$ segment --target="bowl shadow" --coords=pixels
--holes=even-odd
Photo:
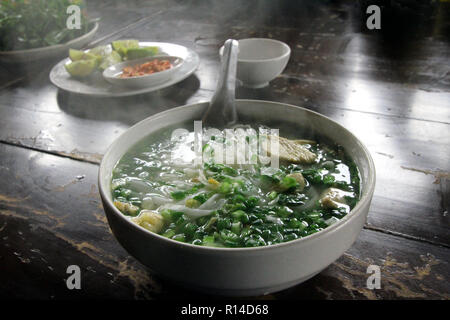
[[[116,121],[127,125],[131,125],[149,116],[168,109],[186,104],[189,99],[200,89],[200,81],[196,75],[192,75],[182,81],[172,86],[149,93],[125,97],[94,97],[73,93],[58,89],[57,100],[60,109],[66,113],[79,118],[92,120],[105,121]]]

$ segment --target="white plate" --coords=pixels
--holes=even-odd
[[[38,48],[28,49],[24,50],[8,51],[0,51],[0,61],[7,62],[30,62],[39,60],[64,55],[62,54],[67,53],[69,48],[78,49],[82,48],[90,42],[97,31],[99,26],[99,25],[96,21],[93,28],[87,33],[77,38],[71,40],[66,43],[62,44]]]
[[[74,93],[100,97],[117,97],[141,94],[150,92],[170,86],[183,80],[193,73],[197,68],[199,64],[199,57],[196,52],[183,46],[175,44],[158,42],[140,42],[139,46],[158,46],[162,52],[168,55],[182,58],[185,61],[178,71],[172,78],[165,82],[147,88],[137,89],[114,86],[103,79],[101,72],[95,72],[95,74],[85,79],[79,80],[74,78],[69,75],[64,66],[70,59],[66,58],[53,67],[50,73],[50,79],[53,84],[59,88]]]

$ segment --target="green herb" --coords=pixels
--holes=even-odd
[[[64,43],[80,36],[88,32],[89,28],[89,24],[83,8],[85,7],[85,1],[81,0],[14,0],[9,1],[1,1],[0,6],[0,51],[4,51],[21,50],[49,46]],[[77,5],[82,8],[80,17],[81,29],[67,29],[67,22],[68,16],[67,9],[71,5]]]
[[[176,200],[181,200],[185,198],[186,196],[186,192],[180,191],[175,191],[171,193],[172,198],[174,198]]]

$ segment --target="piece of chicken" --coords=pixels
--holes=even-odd
[[[139,216],[132,218],[132,221],[150,231],[157,233],[161,231],[164,225],[163,217],[157,212],[150,210],[142,210]]]
[[[307,149],[303,144],[312,144],[316,142],[309,140],[290,140],[286,138],[272,135],[267,135],[267,143],[262,143],[262,147],[268,156],[272,156],[271,149],[271,145],[278,142],[279,146],[279,151],[278,153],[280,161],[287,161],[293,163],[304,163],[306,164],[314,162],[317,156],[312,152]]]
[[[327,188],[323,193],[319,201],[323,207],[327,208],[336,209],[343,206],[347,206],[346,200],[345,198],[346,196],[350,196],[350,197],[354,196],[353,192],[349,192],[341,190],[342,189],[332,188]]]
[[[121,202],[116,200],[115,202],[114,200],[114,205],[123,213],[134,216],[135,215],[136,215],[139,210],[139,208],[129,203]]]

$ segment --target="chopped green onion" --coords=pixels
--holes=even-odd
[[[236,234],[239,235],[241,231],[241,226],[242,226],[241,222],[233,222],[231,225],[231,231]]]
[[[269,199],[273,200],[277,197],[278,193],[275,191],[273,191],[269,193],[268,196]]]
[[[228,182],[222,182],[219,186],[219,190],[218,188],[219,193],[226,194],[231,192],[232,190],[232,184],[231,184]]]
[[[175,231],[171,229],[167,229],[165,233],[162,234],[164,237],[171,238],[175,235]]]
[[[208,197],[209,196],[205,193],[201,193],[203,194],[200,194],[192,198],[198,201],[202,204],[207,201]]]
[[[335,177],[332,175],[328,174],[323,177],[323,183],[327,185],[332,185],[335,181]]]
[[[174,198],[176,200],[181,200],[185,198],[186,197],[186,193],[182,191],[175,191],[171,193],[172,198]]]
[[[231,215],[235,221],[240,221],[244,223],[247,223],[249,220],[249,218],[246,212],[242,210],[238,210],[233,212],[232,211]]]
[[[229,229],[230,229],[232,224],[230,219],[228,218],[218,218],[216,225],[218,230]]]
[[[298,183],[294,177],[286,176],[282,179],[282,180],[279,185],[282,190],[289,190],[289,189],[297,187]]]
[[[178,234],[174,235],[171,239],[182,242],[185,242],[186,241],[185,236],[184,234]]]

